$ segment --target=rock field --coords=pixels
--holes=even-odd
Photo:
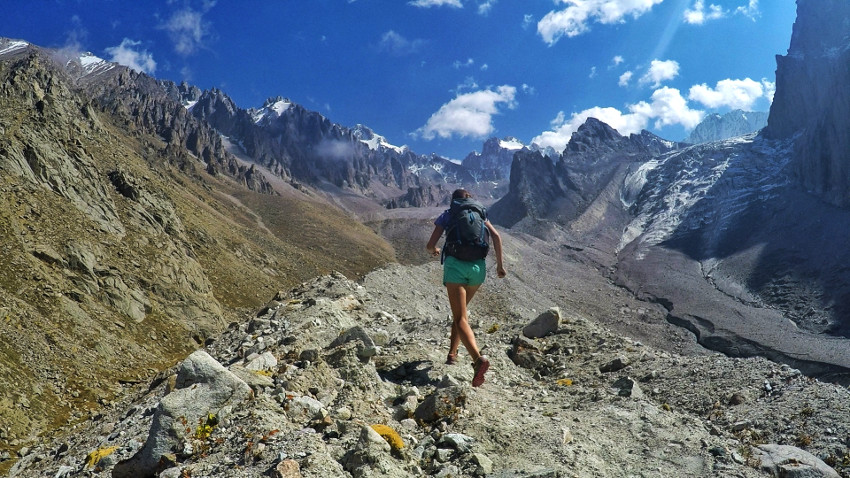
[[[23,449],[10,477],[143,476],[178,477],[382,477],[386,476],[509,477],[850,476],[848,389],[810,379],[794,369],[762,359],[733,359],[717,354],[679,355],[613,332],[574,307],[546,303],[530,292],[522,303],[523,287],[491,279],[471,306],[471,321],[479,343],[493,363],[483,387],[471,388],[472,368],[463,349],[457,365],[444,365],[448,344],[448,309],[436,262],[417,266],[391,266],[373,272],[358,284],[339,274],[323,276],[277,296],[253,316],[238,323],[150,383],[128,388],[125,399],[109,403],[88,420],[73,425],[50,441]]]

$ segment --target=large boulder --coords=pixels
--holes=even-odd
[[[840,476],[836,471],[814,455],[796,447],[785,445],[769,444],[759,445],[755,450],[756,458],[760,460],[761,468],[773,476],[784,478],[836,478]]]
[[[144,447],[131,458],[119,463],[114,467],[112,476],[117,478],[154,477],[162,457],[182,449],[182,445],[187,436],[187,428],[192,430],[210,415],[216,416],[219,420],[229,412],[233,406],[251,397],[252,392],[251,388],[204,351],[196,351],[180,364],[174,390],[162,399],[153,417],[151,429]]]

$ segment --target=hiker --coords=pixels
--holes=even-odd
[[[427,251],[434,256],[440,256],[443,264],[443,282],[447,291],[453,318],[450,339],[450,347],[446,362],[450,365],[456,363],[459,344],[462,343],[473,360],[474,377],[472,383],[473,387],[477,387],[484,383],[484,375],[489,367],[489,361],[486,356],[480,354],[473,332],[468,323],[467,306],[485,279],[486,273],[485,258],[489,249],[489,239],[492,239],[497,265],[496,271],[499,278],[504,278],[506,274],[503,263],[501,236],[487,219],[486,209],[479,203],[464,189],[459,189],[453,192],[450,208],[442,213],[434,222],[435,227],[426,246]],[[442,251],[436,245],[445,230],[446,239]]]

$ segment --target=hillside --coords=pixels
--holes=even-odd
[[[0,401],[0,448],[5,451],[17,449],[43,432],[75,422],[121,392],[122,384],[145,381],[227,326],[242,310],[259,306],[273,290],[336,269],[356,277],[393,259],[393,249],[372,231],[314,197],[270,194],[269,186],[222,151],[197,122],[173,123],[171,139],[164,138],[156,120],[173,111],[176,118],[183,107],[164,96],[149,96],[144,108],[160,112],[143,119],[132,110],[114,109],[109,99],[91,96],[98,78],[77,76],[43,50],[28,45],[0,54],[0,262],[5,270],[0,284],[0,388],[7,391]],[[121,82],[125,93],[138,98],[138,88],[149,88],[156,81],[125,71],[101,79]],[[199,156],[179,145],[183,138],[194,138]],[[263,194],[246,189],[253,184]]]
[[[598,316],[642,323],[653,311],[628,305],[628,299],[614,290],[590,292],[579,275],[590,267],[567,260],[573,278],[564,278],[565,287],[575,287],[570,299],[606,296],[595,305],[561,302],[559,321],[539,330],[547,335],[528,339],[524,327],[550,306],[536,270],[520,268],[516,259],[509,264],[514,278],[489,284],[472,308],[472,320],[481,345],[494,363],[483,387],[470,388],[471,369],[464,359],[457,365],[444,365],[448,328],[437,263],[414,267],[394,266],[373,272],[358,284],[338,274],[318,278],[277,295],[267,306],[210,340],[206,348],[151,381],[129,389],[127,399],[112,403],[54,441],[27,448],[10,476],[134,476],[301,477],[456,476],[460,477],[677,476],[707,477],[722,476],[839,476],[827,463],[848,475],[848,449],[842,441],[850,430],[847,389],[810,380],[797,370],[761,359],[732,359],[714,353],[685,357],[599,326]],[[509,250],[535,261],[553,259],[532,249],[541,245],[510,241]]]

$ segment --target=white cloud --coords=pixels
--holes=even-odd
[[[736,13],[746,16],[755,21],[755,20],[761,13],[759,7],[759,0],[749,0],[748,5],[739,7],[736,9]]]
[[[426,8],[443,6],[444,5],[457,8],[462,8],[463,6],[460,0],[414,0],[407,3],[411,4],[410,5],[418,7]]]
[[[498,0],[488,0],[481,2],[478,6],[478,13],[482,15],[488,15],[494,4],[496,4]]]
[[[561,111],[552,122],[552,130],[544,132],[531,140],[543,147],[550,146],[559,151],[563,150],[574,132],[590,117],[596,118],[614,128],[622,135],[637,133],[646,128],[650,121],[655,121],[654,125],[658,128],[670,125],[678,124],[690,129],[696,126],[701,120],[704,115],[703,111],[690,109],[679,91],[675,89],[664,87],[655,91],[651,98],[651,102],[642,102],[627,106],[628,114],[613,107],[594,107],[577,113],[573,113],[569,119]]]
[[[768,88],[775,90],[775,84],[766,81],[760,82],[748,78],[741,80],[724,79],[718,82],[713,89],[706,84],[695,85],[690,88],[688,98],[701,103],[709,108],[715,109],[723,107],[728,107],[734,109],[740,109],[749,110],[758,99],[764,97],[773,97]]]
[[[177,53],[181,55],[186,56],[193,54],[197,49],[203,46],[205,39],[209,37],[210,33],[210,23],[203,20],[203,15],[216,5],[214,1],[204,1],[201,10],[196,10],[187,5],[184,9],[173,12],[170,18],[157,27],[168,32],[169,36],[174,44],[174,48]]]
[[[590,79],[592,79],[596,77],[597,75],[597,67],[595,66],[594,65],[591,69],[589,76]]]
[[[625,62],[624,58],[620,55],[616,55],[612,60],[612,67],[616,67]]]
[[[763,78],[762,80],[762,84],[765,90],[765,96],[771,104],[773,101],[776,89],[776,83],[768,81],[767,79]]]
[[[628,85],[634,73],[631,71],[625,71],[619,78],[618,85],[622,87],[624,87]]]
[[[393,30],[389,30],[383,34],[379,43],[379,50],[388,52],[393,55],[402,56],[415,53],[424,45],[425,41],[420,39],[412,40],[413,41],[407,39]]]
[[[525,14],[523,18],[523,22],[522,25],[523,29],[528,29],[534,22],[534,16],[530,14]]]
[[[673,79],[678,76],[679,70],[679,63],[673,60],[662,61],[657,59],[652,61],[649,69],[645,75],[638,81],[642,84],[652,84],[654,88],[659,87],[662,82]]]
[[[105,52],[112,56],[109,60],[128,67],[136,71],[154,75],[156,68],[156,63],[153,58],[152,54],[144,50],[139,51],[135,47],[141,46],[141,42],[132,40],[124,37],[120,45],[113,47],[106,48]]]
[[[661,3],[665,0],[556,0],[556,3],[563,3],[569,5],[565,9],[558,11],[550,11],[538,24],[538,33],[548,45],[554,45],[562,36],[575,37],[588,31],[590,23],[595,22],[603,24],[622,23],[627,15],[636,18],[651,10],[654,5]]]
[[[467,60],[463,62],[459,60],[456,60],[453,64],[454,69],[459,69],[463,67],[471,67],[473,66],[475,62],[472,58],[468,58]]]
[[[487,89],[459,95],[454,99],[444,105],[430,117],[425,126],[417,130],[414,134],[426,140],[431,140],[438,136],[442,138],[450,138],[454,136],[478,138],[485,138],[492,134],[495,129],[492,122],[493,116],[500,112],[500,108],[505,107],[511,109],[515,107],[516,88],[509,85],[505,85],[492,89]]]
[[[686,100],[678,89],[664,87],[654,91],[650,103],[644,102],[629,106],[629,110],[634,114],[644,116],[648,119],[654,119],[656,128],[673,125],[680,125],[687,129],[693,129],[699,124],[704,115],[704,111],[690,109]]]
[[[522,92],[529,95],[534,95],[536,92],[536,88],[525,83],[521,85]]]
[[[727,12],[720,6],[712,4],[708,7],[708,11],[706,11],[704,0],[696,0],[694,6],[684,12],[684,21],[689,24],[700,25],[704,24],[706,21],[719,19],[725,17]]]

